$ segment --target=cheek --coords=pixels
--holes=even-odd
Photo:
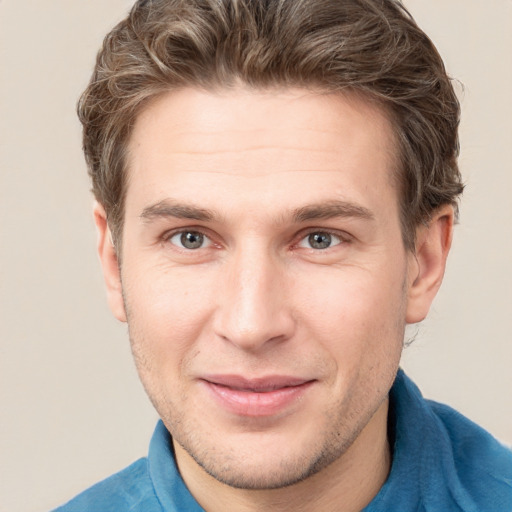
[[[164,271],[156,267],[152,270],[124,272],[127,278],[123,280],[125,301],[132,344],[136,350],[152,360],[152,369],[159,367],[163,370],[169,370],[171,366],[181,366],[194,347],[194,343],[208,324],[211,313],[212,301],[208,294],[211,287],[207,274],[198,279],[189,270],[175,269]],[[144,275],[145,279],[130,280],[130,276]]]
[[[403,272],[394,272],[393,267],[389,267],[386,272],[371,272],[367,269],[356,268],[330,269],[309,277],[307,284],[297,279],[294,294],[304,298],[299,307],[303,312],[303,317],[310,328],[315,330],[319,337],[329,343],[329,340],[336,340],[336,347],[342,347],[347,354],[361,350],[361,346],[374,345],[376,349],[384,348],[395,341],[402,343],[401,333],[405,324],[405,295],[403,285]]]

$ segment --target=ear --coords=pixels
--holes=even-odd
[[[417,227],[415,253],[410,256],[408,298],[406,323],[416,323],[422,321],[426,316],[443,280],[447,257],[451,246],[454,221],[454,208],[450,205],[445,205],[436,211],[428,225]]]
[[[126,316],[123,299],[120,273],[118,261],[117,252],[113,242],[111,232],[108,225],[105,211],[102,205],[96,201],[93,208],[94,220],[97,230],[98,236],[97,247],[98,253],[102,267],[106,287],[108,304],[113,314],[119,321],[126,322]]]

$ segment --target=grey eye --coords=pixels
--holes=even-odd
[[[326,249],[334,245],[338,245],[343,241],[337,236],[327,232],[313,232],[308,235],[300,242],[299,246],[306,248],[320,250]]]
[[[211,244],[210,240],[201,233],[196,231],[184,231],[175,234],[169,239],[171,243],[185,249],[193,250],[205,247]]]

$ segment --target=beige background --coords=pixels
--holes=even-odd
[[[76,99],[88,79],[96,51],[105,32],[129,9],[129,0],[0,0],[0,294],[0,511],[27,512],[50,509],[86,487],[145,454],[156,416],[144,395],[131,362],[125,326],[115,323],[107,309],[94,248],[95,238],[90,212],[91,199],[80,147],[79,126],[74,113]],[[512,445],[512,352],[510,328],[512,310],[512,0],[410,0],[405,3],[438,46],[452,75],[464,83],[461,163],[467,187],[444,287],[427,321],[419,328],[416,341],[404,355],[404,366],[428,396],[449,403]]]

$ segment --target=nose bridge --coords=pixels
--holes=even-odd
[[[216,325],[217,334],[245,350],[257,350],[268,342],[282,340],[290,336],[293,329],[293,320],[286,299],[283,270],[279,260],[261,241],[254,240],[238,248],[229,259],[221,288],[219,292],[220,296]]]

